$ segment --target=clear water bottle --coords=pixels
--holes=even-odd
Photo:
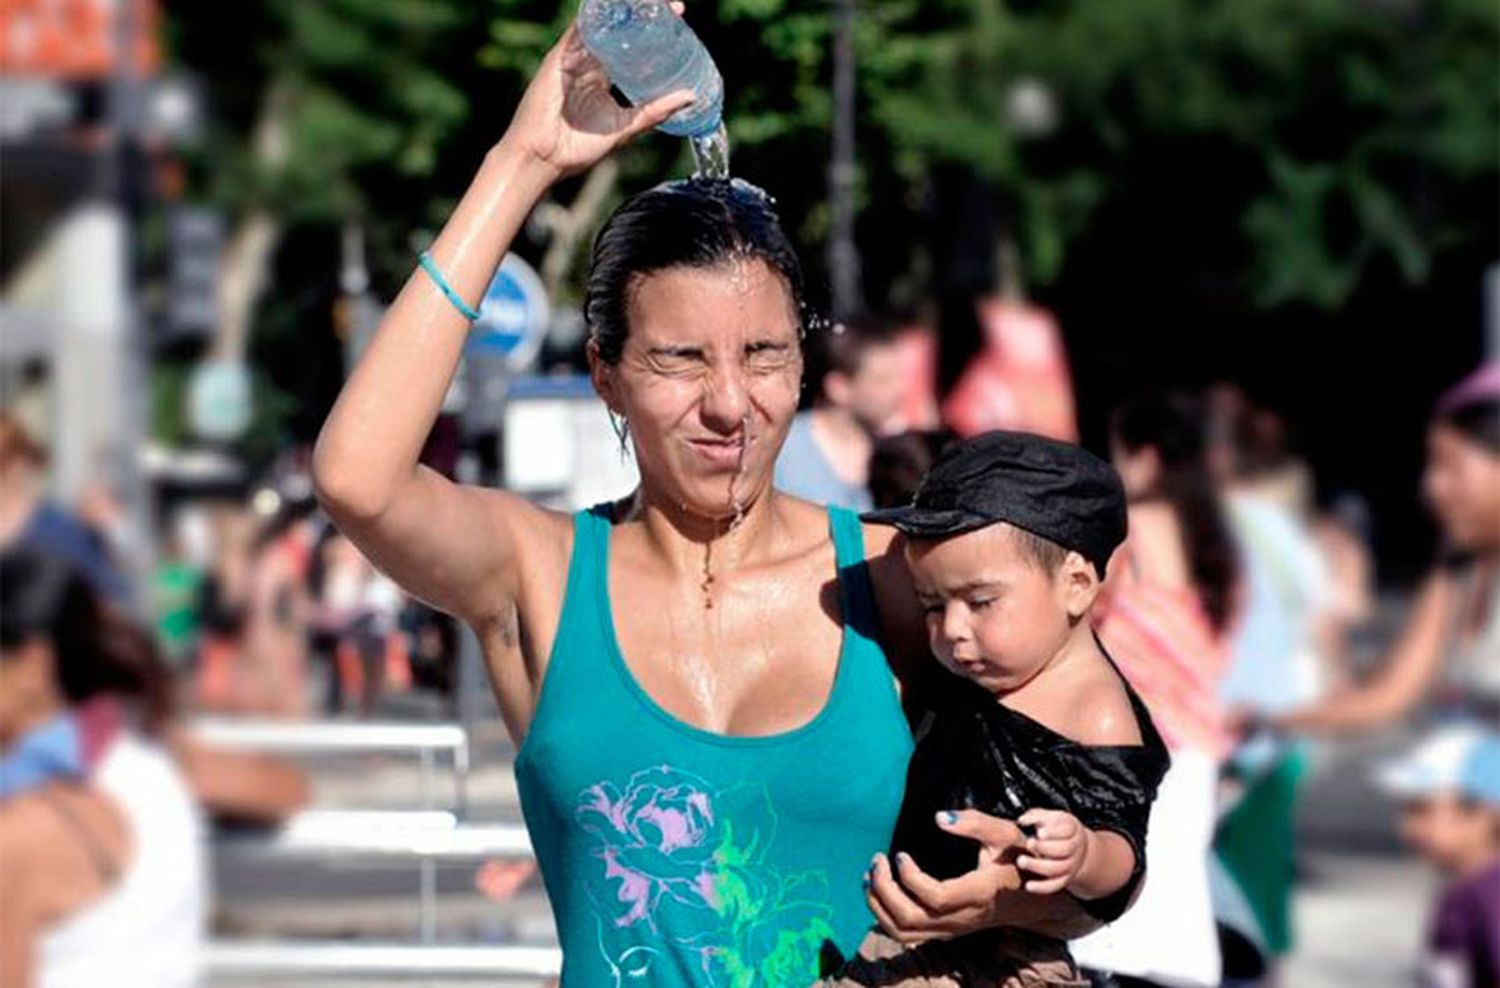
[[[697,99],[657,126],[660,131],[679,137],[700,138],[713,134],[720,127],[723,101],[723,83],[715,63],[698,37],[664,0],[583,0],[578,16],[578,26],[583,43],[600,62],[614,85],[635,105],[642,105],[674,91],[691,89]]]

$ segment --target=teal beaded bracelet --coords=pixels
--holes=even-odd
[[[426,272],[433,282],[462,315],[471,322],[477,320],[481,313],[467,304],[448,283],[427,251],[419,253],[419,263],[422,269]]]

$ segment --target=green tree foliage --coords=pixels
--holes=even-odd
[[[917,244],[890,231],[912,229],[936,167],[952,162],[973,168],[1000,190],[1030,281],[1047,285],[1062,275],[1069,251],[1108,201],[1131,196],[1140,154],[1170,153],[1181,161],[1193,194],[1231,202],[1240,222],[1236,278],[1255,305],[1301,302],[1327,307],[1341,304],[1384,258],[1411,284],[1423,283],[1437,253],[1489,236],[1500,134],[1500,72],[1493,54],[1500,37],[1500,8],[1486,0],[1134,0],[1117,2],[1014,0],[865,0],[858,21],[861,244],[872,270],[897,278],[914,270]],[[831,115],[831,6],[769,0],[692,4],[687,15],[715,54],[726,80],[736,171],[762,182],[778,197],[806,247],[820,246],[827,224],[824,172]],[[479,60],[518,86],[565,23],[572,8],[514,0],[491,0],[488,39]],[[1009,102],[1021,81],[1039,82],[1055,96],[1058,121],[1051,133],[1027,134],[1014,127]],[[678,142],[658,139],[631,150],[626,174],[636,186],[688,167]]]
[[[1493,241],[1500,105],[1496,53],[1500,9],[1490,0],[888,0],[862,0],[856,35],[859,65],[860,237],[872,302],[921,294],[926,273],[919,229],[937,169],[963,165],[992,182],[1031,286],[1055,285],[1110,205],[1141,195],[1143,174],[1170,169],[1183,200],[1161,206],[1230,216],[1229,246],[1202,259],[1235,284],[1247,307],[1337,306],[1387,270],[1420,285],[1445,250]],[[236,213],[256,204],[276,211],[291,232],[363,217],[371,235],[379,290],[389,294],[410,269],[411,233],[438,225],[486,148],[501,134],[525,80],[571,16],[575,5],[537,0],[232,0],[214,5],[180,3],[170,10],[176,57],[205,78],[218,128],[198,161],[197,188]],[[713,52],[725,77],[734,170],[775,195],[818,281],[828,218],[825,177],[831,116],[832,0],[693,0],[686,15]],[[625,151],[617,197],[689,169],[684,143],[657,135]],[[1015,128],[1012,98],[1022,81],[1041,84],[1056,98],[1056,125],[1042,134]],[[268,159],[254,132],[269,112],[284,120],[285,158]],[[556,190],[565,202],[577,186]]]
[[[469,97],[453,67],[473,61],[473,50],[463,51],[468,5],[454,0],[321,0],[317,2],[232,0],[211,5],[185,3],[170,11],[173,48],[178,61],[204,77],[215,126],[199,163],[199,191],[235,212],[268,205],[284,224],[335,223],[378,207],[378,193],[393,183],[428,178],[470,114]]]

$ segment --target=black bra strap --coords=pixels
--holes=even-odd
[[[113,885],[119,877],[120,869],[118,864],[99,839],[83,821],[72,806],[55,791],[47,787],[37,789],[37,794],[55,811],[82,845],[103,884],[107,886]]]

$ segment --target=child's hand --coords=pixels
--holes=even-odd
[[[1062,811],[1031,809],[1016,820],[1023,827],[1035,827],[1035,834],[1026,840],[1025,853],[1017,859],[1016,865],[1021,871],[1039,877],[1027,879],[1023,887],[1027,892],[1041,895],[1052,894],[1066,889],[1082,871],[1088,855],[1090,833],[1073,815]]]

